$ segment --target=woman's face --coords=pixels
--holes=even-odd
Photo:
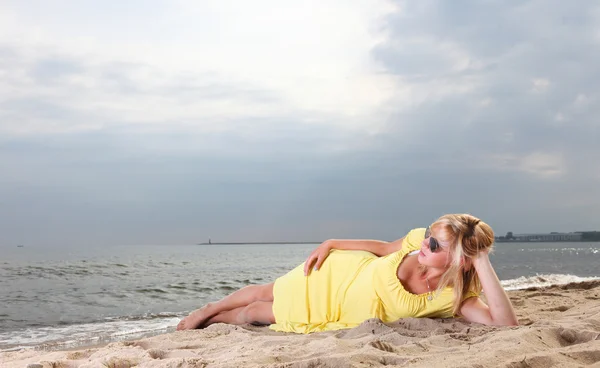
[[[421,249],[418,255],[418,260],[420,264],[430,267],[437,268],[448,268],[452,258],[449,251],[449,244],[439,240],[437,233],[436,229],[432,229],[428,228],[426,232],[425,237],[421,245]]]

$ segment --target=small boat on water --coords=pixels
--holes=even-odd
[[[24,247],[24,245],[17,245],[17,247]]]

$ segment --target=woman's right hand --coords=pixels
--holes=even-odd
[[[312,269],[319,270],[321,266],[325,260],[328,256],[331,250],[334,249],[333,244],[334,240],[327,240],[318,246],[309,256],[305,262],[304,268],[304,272],[305,276],[309,275]]]

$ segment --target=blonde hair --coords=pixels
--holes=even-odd
[[[469,214],[447,214],[435,221],[430,227],[436,231],[436,238],[444,243],[449,244],[450,265],[439,281],[437,290],[440,291],[448,286],[452,286],[454,293],[453,314],[459,315],[461,304],[469,291],[481,292],[481,284],[475,269],[470,261],[482,251],[491,251],[494,240],[494,232],[488,224]]]

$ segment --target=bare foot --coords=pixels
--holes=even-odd
[[[190,313],[189,315],[181,320],[177,326],[176,330],[182,330],[195,329],[201,327],[207,320],[213,316],[213,315],[206,312],[212,304],[208,304],[203,307]]]

